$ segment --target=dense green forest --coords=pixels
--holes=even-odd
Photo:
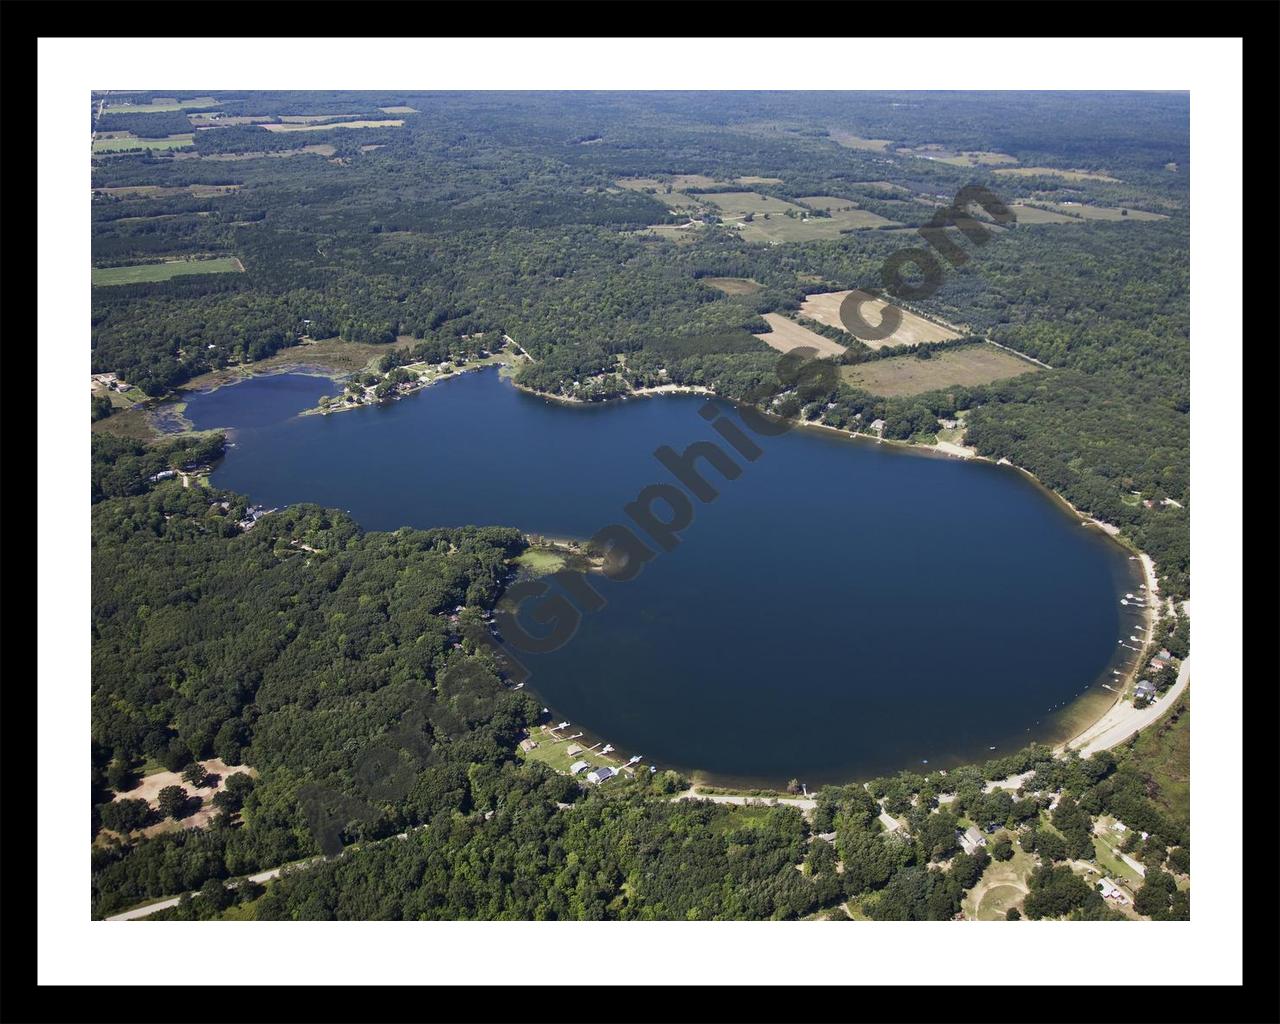
[[[213,434],[156,447],[105,437],[94,438],[93,583],[93,879],[95,915],[107,915],[146,899],[201,888],[208,898],[185,902],[168,916],[216,915],[246,900],[258,918],[795,918],[834,911],[851,898],[873,919],[950,919],[987,864],[985,852],[957,853],[957,815],[1000,826],[1048,865],[1082,853],[1055,838],[1087,827],[1092,815],[1111,813],[1151,835],[1139,852],[1150,866],[1186,872],[1189,854],[1188,818],[1152,800],[1151,767],[1127,750],[1059,761],[1038,746],[973,767],[822,789],[811,822],[791,808],[755,809],[671,800],[687,783],[672,772],[622,777],[610,788],[585,791],[577,781],[515,755],[516,740],[540,715],[534,700],[503,683],[481,613],[493,606],[525,541],[517,531],[495,527],[366,533],[342,514],[307,504],[281,509],[242,531],[244,496],[151,478],[165,466],[188,465],[221,450],[223,435]],[[256,768],[257,777],[234,788],[208,828],[128,837],[150,818],[126,802],[139,770],[151,763],[176,771],[210,755]],[[233,879],[325,852],[327,829],[345,853],[260,889]],[[1048,916],[1115,917],[1088,887],[1042,910]],[[984,782],[1028,771],[1024,800],[984,791]],[[876,804],[909,822],[909,834],[882,834]],[[1052,831],[1037,825],[1058,793]],[[1184,914],[1183,895],[1157,913]],[[1084,811],[1069,819],[1066,799]]]
[[[967,439],[980,453],[1021,464],[1084,511],[1116,524],[1154,557],[1171,596],[1189,594],[1189,353],[1186,99],[1170,95],[1034,94],[1013,105],[984,94],[946,94],[907,104],[902,95],[438,94],[227,93],[197,117],[387,119],[379,107],[412,107],[401,127],[272,132],[259,123],[200,128],[196,155],[111,155],[94,160],[93,185],[99,189],[150,187],[147,193],[95,192],[93,252],[99,266],[195,254],[236,254],[247,271],[93,289],[93,370],[115,372],[155,396],[209,369],[265,358],[307,336],[386,344],[401,336],[443,342],[489,329],[509,333],[537,362],[523,369],[522,384],[557,394],[594,377],[593,399],[659,381],[700,384],[741,399],[774,378],[759,312],[795,309],[808,291],[879,286],[885,258],[921,239],[882,231],[851,231],[834,240],[766,246],[746,242],[728,227],[708,223],[689,241],[658,238],[637,229],[685,220],[664,204],[665,189],[619,189],[618,178],[703,174],[680,190],[694,198],[746,176],[774,179],[748,187],[779,200],[834,193],[906,226],[925,223],[942,199],[975,181],[1007,199],[1065,200],[1164,212],[1165,222],[1023,225],[975,246],[919,307],[1043,361],[1054,371],[1019,381],[889,400],[841,386],[786,402],[781,412],[813,416],[831,406],[830,423],[885,420],[891,438],[930,433],[932,417],[972,409]],[[844,147],[830,134],[840,129],[913,147],[926,143],[1009,153],[1026,165],[1098,171],[1116,180],[1000,177],[993,169]],[[108,106],[100,128],[128,130],[149,117],[174,128],[185,113],[113,114]],[[702,283],[706,277],[750,277],[763,287],[749,296],[728,296]],[[854,342],[849,359],[871,358],[871,350]],[[1130,492],[1157,499],[1153,509],[1133,503]]]
[[[153,138],[197,129],[194,151],[94,155],[91,252],[96,267],[198,255],[236,255],[246,270],[92,289],[92,364],[159,398],[208,370],[255,362],[311,338],[384,345],[413,338],[417,356],[469,350],[463,336],[507,334],[531,356],[518,382],[557,395],[588,379],[593,399],[656,383],[701,384],[740,401],[786,393],[772,411],[859,430],[882,418],[888,438],[928,437],[944,419],[966,411],[966,444],[1024,467],[1083,511],[1113,523],[1156,561],[1167,594],[1190,595],[1188,133],[1185,95],[989,94],[575,94],[214,93],[215,103],[183,112],[103,113],[94,128]],[[669,800],[682,781],[660,774],[589,792],[512,752],[539,709],[503,683],[478,615],[492,607],[524,542],[516,530],[489,528],[365,533],[344,514],[307,505],[278,510],[245,533],[237,526],[252,498],[153,477],[218,457],[221,434],[151,443],[93,436],[93,751],[95,808],[136,772],[212,756],[258,769],[258,781],[206,829],[119,842],[94,829],[95,914],[210,883],[206,899],[184,903],[176,917],[250,900],[257,917],[802,918],[854,900],[868,917],[950,919],[985,865],[954,851],[955,814],[997,820],[1043,861],[1027,915],[1101,917],[1115,912],[1053,871],[1060,836],[1080,835],[1070,810],[1049,830],[1019,828],[1048,807],[1047,794],[995,808],[979,782],[1034,767],[1043,793],[1064,792],[1089,815],[1112,812],[1156,838],[1149,856],[1176,871],[1189,846],[1185,823],[1162,816],[1122,757],[1054,763],[1040,751],[982,769],[824,791],[813,823],[785,807],[758,814]],[[914,231],[852,230],[830,240],[756,245],[712,216],[679,240],[645,230],[689,220],[673,196],[748,189],[779,200],[835,195],[911,229],[970,182],[1009,200],[1078,202],[1162,213],[1165,221],[1018,224],[975,246],[916,307],[1052,366],[1020,378],[899,398],[866,393],[829,376],[794,387],[778,381],[778,354],[761,341],[764,312],[797,310],[807,293],[882,286],[886,258],[923,242]],[[1025,166],[1101,172],[1108,179],[1008,175],[893,152],[927,144],[1011,154]],[[316,854],[318,814],[351,852],[258,892],[221,881]],[[245,119],[291,116],[403,121],[403,126],[274,132]],[[407,785],[381,787],[362,758],[379,737],[395,737],[387,773]],[[906,839],[879,833],[871,796],[913,819]],[[885,152],[840,145],[841,132],[893,141]],[[759,290],[729,296],[705,281],[749,277]],[[1184,916],[1184,898],[1163,887],[1157,915]],[[891,357],[854,341],[843,363]],[[388,350],[383,373],[409,356]]]

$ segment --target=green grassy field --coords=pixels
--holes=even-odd
[[[898,155],[927,159],[959,167],[992,166],[1016,164],[1018,159],[1008,154],[990,151],[954,151],[946,147],[934,145],[927,145],[912,149],[906,148],[897,150]]]
[[[92,268],[92,284],[96,286],[107,286],[162,281],[183,275],[234,272],[243,272],[243,267],[235,256],[209,259],[176,261],[163,263],[101,268]]]
[[[913,356],[901,356],[842,367],[841,376],[846,383],[874,394],[890,397],[914,395],[954,386],[974,386],[1039,371],[1035,365],[992,346],[983,344],[935,352],[932,358],[924,361]]]
[[[548,575],[563,569],[567,563],[566,555],[556,550],[535,548],[531,547],[513,560],[513,564],[534,575]]]
[[[721,291],[729,295],[740,295],[751,294],[760,290],[761,286],[753,280],[745,278],[726,277],[722,278],[714,277],[706,277],[701,279],[702,283]]]
[[[104,114],[123,113],[175,112],[194,107],[220,106],[220,102],[211,97],[198,97],[184,100],[153,101],[149,104],[139,104],[125,103],[116,105],[108,102],[104,109]]]
[[[1110,208],[1071,203],[1055,203],[1056,209],[1069,217],[1081,218],[1087,220],[1120,221],[1152,221],[1169,219],[1164,215],[1126,208]]]
[[[892,140],[864,138],[844,130],[832,129],[827,133],[830,139],[838,144],[847,148],[877,152],[881,152],[885,150],[892,144]]]
[[[1147,775],[1154,790],[1150,797],[1159,808],[1171,817],[1183,821],[1189,820],[1190,775],[1190,695],[1186,692],[1173,707],[1152,727],[1140,733],[1125,763]]]
[[[679,243],[688,243],[694,241],[702,230],[701,226],[688,227],[668,224],[669,225],[653,225],[627,234],[639,237],[649,237],[660,238]]]
[[[1014,213],[1019,224],[1050,224],[1071,223],[1074,219],[1061,214],[1040,207],[1018,204],[1012,204],[1010,208]]]
[[[887,226],[896,223],[869,211],[853,208],[853,202],[835,197],[814,197],[814,208],[825,209],[839,203],[829,217],[811,217],[809,208],[752,192],[704,193],[701,198],[710,201],[720,210],[726,222],[732,224],[746,241],[774,244],[832,239],[849,230]],[[750,214],[751,221],[744,220]]]
[[[1044,176],[1058,177],[1071,181],[1093,180],[1116,183],[1119,179],[1097,172],[1089,172],[1077,170],[1067,170],[1051,167],[1035,166],[1033,167],[1008,167],[996,168],[994,173],[1001,175],[1025,177]]]
[[[388,120],[366,120],[335,122],[266,124],[262,126],[268,130],[275,133],[309,131],[319,131],[335,129],[352,129],[394,127],[402,127],[405,121],[398,119]]]
[[[193,134],[182,134],[161,138],[116,137],[95,139],[92,144],[93,153],[124,151],[142,149],[166,150],[183,148],[193,146]]]
[[[1004,862],[992,860],[979,881],[966,895],[962,903],[962,912],[967,920],[1003,920],[1008,909],[1015,906],[1020,906],[1027,893],[1026,879],[1037,863],[1036,857],[1022,850],[1015,841],[1013,858]]]

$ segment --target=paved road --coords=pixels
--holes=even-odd
[[[1098,751],[1108,749],[1123,742],[1164,715],[1176,702],[1189,685],[1190,657],[1181,662],[1176,682],[1159,700],[1145,708],[1137,708],[1126,701],[1119,702],[1095,724],[1067,743],[1067,747],[1078,749],[1082,757],[1087,757]]]
[[[1117,745],[1158,719],[1175,703],[1189,684],[1190,657],[1182,661],[1176,682],[1158,702],[1140,710],[1127,702],[1119,703],[1088,730],[1068,742],[1067,746],[1078,748],[1082,757]],[[714,803],[744,805],[785,805],[800,808],[808,817],[816,807],[816,800],[811,798],[779,797],[775,798],[701,793],[692,788],[675,796],[671,800],[706,800]],[[106,921],[123,921],[139,919],[178,904],[179,896],[138,907],[109,917]],[[285,867],[276,867],[247,877],[252,881],[260,883],[279,876]],[[302,867],[322,858],[314,858],[288,867]],[[988,785],[987,790],[1006,787],[996,783]],[[405,839],[408,833],[402,833],[394,838]]]

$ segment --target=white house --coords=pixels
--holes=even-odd
[[[582,771],[590,767],[587,762],[580,760],[570,766],[570,775],[577,775]]]
[[[603,766],[589,773],[587,777],[588,781],[594,784],[599,784],[618,773],[612,768],[607,766]]]

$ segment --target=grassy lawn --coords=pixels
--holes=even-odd
[[[539,745],[528,752],[518,748],[518,756],[528,761],[540,762],[563,774],[568,774],[571,765],[579,760],[586,761],[593,768],[605,765],[620,769],[626,760],[614,752],[607,755],[598,752],[605,742],[596,743],[595,749],[586,749],[592,741],[586,736],[569,739],[582,731],[576,727],[555,731],[542,727],[531,727],[530,737]],[[567,751],[572,746],[583,747],[581,751],[571,756]],[[578,778],[584,782],[590,768],[579,773]],[[648,771],[647,767],[640,765],[641,770]]]
[[[1026,880],[1037,863],[1037,858],[1023,851],[1015,840],[1013,857],[1009,861],[1001,862],[993,859],[978,882],[966,895],[962,903],[962,910],[966,920],[1003,920],[1008,909],[1014,906],[1020,907],[1027,892]]]
[[[567,563],[567,558],[564,553],[551,549],[530,547],[512,562],[525,571],[536,576],[548,575],[564,568]]]
[[[181,275],[233,272],[243,272],[243,267],[236,257],[220,257],[211,259],[187,260],[92,269],[92,284],[96,286],[108,286],[168,280]]]
[[[1142,882],[1136,872],[1119,857],[1116,842],[1107,835],[1095,834],[1093,838],[1095,850],[1094,860],[1110,879],[1120,885],[1132,899],[1136,887],[1141,887]]]
[[[965,418],[967,411],[957,413],[957,426],[953,428],[944,428],[937,431],[936,436],[939,441],[962,445],[965,432]]]

